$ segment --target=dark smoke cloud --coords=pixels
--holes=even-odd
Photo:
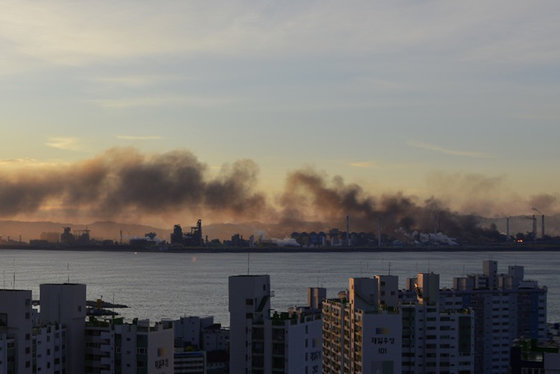
[[[382,223],[383,232],[391,236],[403,229],[407,232],[417,231],[424,232],[442,231],[449,235],[474,238],[484,234],[478,226],[478,218],[472,215],[461,215],[451,211],[440,201],[434,198],[422,201],[413,196],[406,196],[401,193],[377,197],[365,191],[357,184],[345,184],[342,178],[336,177],[330,180],[324,175],[310,169],[292,172],[287,178],[286,189],[280,201],[283,208],[282,213],[282,224],[289,226],[296,226],[302,221],[329,222],[334,227],[344,227],[344,218],[347,214],[350,218],[352,231],[377,232],[378,219]]]
[[[345,216],[351,216],[351,231],[377,232],[378,219],[382,224],[384,233],[388,235],[399,232],[432,232],[437,230],[454,237],[477,237],[484,234],[479,227],[479,219],[474,215],[460,214],[450,208],[444,201],[434,198],[426,200],[400,193],[380,195],[363,189],[360,185],[345,182],[341,177],[330,178],[325,174],[312,169],[297,170],[287,176],[285,190],[277,197],[276,204],[270,204],[263,193],[257,190],[258,180],[258,167],[252,160],[242,160],[224,166],[216,176],[211,176],[208,167],[187,150],[148,155],[131,148],[115,148],[89,160],[65,166],[37,168],[33,170],[8,171],[0,169],[0,217],[9,217],[54,214],[63,214],[65,218],[79,217],[115,219],[124,217],[137,222],[144,217],[168,217],[189,219],[202,218],[206,221],[264,222],[275,225],[278,231],[284,234],[294,231],[320,231],[335,227],[345,230]],[[462,178],[446,178],[438,176],[438,184],[443,181],[454,187],[459,179],[462,185],[458,193],[471,197],[470,207],[475,206],[478,191],[500,190],[501,179],[486,179],[479,176],[467,176]],[[559,202],[558,196],[538,195],[525,202],[543,211]]]
[[[30,214],[54,204],[61,205],[63,210],[77,214],[86,210],[99,217],[115,217],[127,212],[135,212],[155,215],[168,212],[174,212],[211,210],[231,216],[243,216],[264,209],[265,197],[254,190],[259,168],[250,160],[239,161],[229,166],[225,166],[217,178],[208,178],[207,167],[188,151],[175,151],[161,154],[143,155],[133,148],[110,150],[93,159],[64,167],[22,171],[13,173],[4,172],[0,181],[0,215],[6,217],[21,214]]]
[[[529,202],[531,209],[535,208],[544,213],[549,213],[552,211],[556,211],[560,202],[560,195],[544,194],[540,194],[538,195],[532,196]]]

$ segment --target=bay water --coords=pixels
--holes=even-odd
[[[482,261],[489,259],[498,261],[498,272],[507,272],[507,265],[521,265],[525,267],[525,279],[533,279],[548,287],[548,322],[560,322],[560,252],[396,252],[368,253],[357,252],[305,253],[203,253],[75,251],[20,250],[0,250],[1,288],[31,289],[35,300],[39,298],[39,284],[44,283],[86,283],[88,300],[100,298],[106,301],[128,305],[129,309],[117,309],[127,320],[135,317],[156,321],[164,318],[177,319],[181,316],[214,316],[216,322],[229,326],[228,301],[228,279],[229,275],[254,274],[269,274],[273,291],[272,308],[284,312],[289,306],[306,304],[307,287],[326,287],[328,297],[335,297],[339,291],[347,288],[349,277],[362,277],[388,273],[399,276],[400,287],[404,289],[405,281],[420,272],[440,273],[440,287],[452,287],[453,277],[482,272]]]

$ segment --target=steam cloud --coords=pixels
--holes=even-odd
[[[262,192],[257,191],[258,167],[252,160],[243,160],[224,166],[217,176],[211,177],[207,167],[188,151],[176,151],[152,155],[143,154],[133,148],[115,148],[89,160],[66,166],[44,167],[34,170],[0,171],[0,216],[7,217],[50,211],[76,217],[81,216],[111,218],[135,215],[150,215],[189,214],[193,217],[203,214],[212,220],[231,219],[259,220],[276,224],[279,231],[285,233],[295,230],[323,230],[333,227],[343,227],[346,214],[351,217],[352,231],[377,231],[377,221],[381,220],[383,231],[393,233],[399,230],[429,232],[440,230],[448,235],[460,237],[478,236],[482,233],[475,216],[455,213],[434,198],[425,201],[398,193],[390,195],[375,196],[356,184],[346,184],[341,177],[331,178],[312,169],[297,170],[287,176],[285,189],[273,205]],[[529,202],[535,205],[554,204],[558,202],[557,196],[537,195]]]

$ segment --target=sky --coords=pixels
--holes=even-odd
[[[340,176],[347,183],[356,183],[373,195],[401,192],[422,199],[434,196],[458,211],[493,215],[530,213],[535,202],[542,202],[537,208],[548,213],[560,210],[558,161],[560,157],[560,3],[556,1],[327,1],[39,1],[1,1],[0,24],[0,174],[33,168],[35,174],[91,160],[114,148],[149,155],[182,150],[191,151],[210,177],[239,160],[252,160],[258,170],[257,187],[273,202],[285,187],[287,176],[299,169],[313,170],[328,179]]]

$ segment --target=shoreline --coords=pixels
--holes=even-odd
[[[442,247],[383,247],[381,248],[355,247],[313,248],[303,247],[264,247],[260,248],[232,247],[227,248],[205,247],[165,248],[135,248],[127,246],[113,248],[90,246],[56,247],[10,246],[4,246],[0,247],[0,251],[20,250],[39,251],[52,251],[101,252],[174,253],[289,253],[341,253],[345,252],[356,253],[412,252],[419,252],[423,253],[430,252],[555,252],[560,251],[560,245],[505,246],[464,246]]]

